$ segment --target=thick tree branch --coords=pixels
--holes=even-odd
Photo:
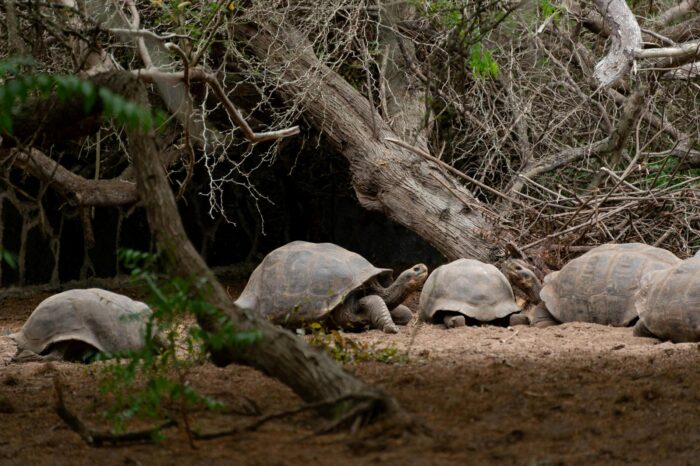
[[[326,141],[348,159],[353,177],[353,186],[360,203],[366,208],[379,211],[427,239],[448,258],[468,257],[493,262],[503,251],[507,232],[494,233],[495,225],[489,222],[478,209],[467,209],[464,201],[471,203],[481,202],[433,162],[387,142],[387,138],[400,139],[364,97],[349,83],[318,60],[310,44],[292,29],[276,28],[272,33],[249,26],[240,26],[235,30],[239,38],[248,44],[250,51],[266,61],[269,73],[274,73],[276,82],[281,83],[279,90],[285,98],[302,105],[307,119],[326,135]],[[453,190],[446,190],[445,185],[452,186]]]
[[[55,161],[36,149],[23,150],[15,149],[0,150],[0,162],[10,159],[15,165],[24,169],[35,177],[44,181],[59,192],[74,205],[83,206],[113,206],[129,204],[136,202],[138,198],[135,183],[119,180],[89,180],[73,173]]]
[[[596,0],[595,3],[598,10],[603,16],[611,33],[611,45],[608,54],[595,66],[594,77],[601,86],[609,86],[626,75],[630,68],[634,52],[641,48],[641,31],[634,15],[624,0]]]

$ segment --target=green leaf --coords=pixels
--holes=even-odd
[[[16,256],[12,253],[8,251],[0,246],[0,260],[2,260],[10,266],[11,268],[16,269],[18,265]]]
[[[85,114],[90,113],[94,106],[97,96],[96,90],[94,85],[87,81],[81,81],[79,88],[81,93],[83,97],[83,110]]]

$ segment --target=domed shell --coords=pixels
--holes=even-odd
[[[636,293],[635,305],[640,319],[649,331],[659,338],[676,342],[683,342],[700,341],[700,257],[695,256],[667,269],[651,273],[644,277],[640,290]]]
[[[313,243],[301,241],[295,241],[279,248],[268,254],[253,272],[245,288],[236,302],[240,307],[253,310],[280,324],[293,324],[322,319],[343,302],[353,292],[375,277],[384,285],[392,279],[392,270],[377,268],[361,256],[331,243]]]
[[[666,269],[680,262],[678,257],[666,250],[640,243],[627,243],[625,244],[606,244],[595,248],[568,263],[559,271],[546,275],[540,295],[550,313],[561,322],[587,322],[618,326],[627,326],[637,315],[634,302],[634,296],[641,284],[643,276],[651,272]]]
[[[52,296],[42,301],[32,313],[20,331],[10,336],[16,341],[19,350],[28,350],[37,354],[41,354],[50,349],[51,345],[62,341],[75,340],[85,342],[101,352],[116,352],[137,349],[143,346],[147,319],[151,312],[147,305],[124,296],[101,289],[94,288],[69,290]]]
[[[471,259],[460,259],[436,268],[427,279],[422,290],[419,303],[421,320],[429,322],[440,322],[439,315],[443,312],[455,312],[480,321],[490,321],[505,317],[520,310],[514,299],[513,291],[507,279],[495,266]]]

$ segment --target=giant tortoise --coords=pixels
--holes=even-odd
[[[513,285],[526,288],[525,292],[539,303],[535,310],[532,325],[540,328],[566,322],[586,322],[617,326],[628,326],[638,317],[634,302],[634,296],[640,286],[645,275],[655,271],[667,269],[679,263],[680,259],[666,250],[640,243],[625,243],[600,245],[566,264],[560,271],[549,273],[544,279],[544,284],[540,283],[532,272],[528,272],[521,261],[515,260],[505,264],[503,269]]]
[[[700,257],[696,255],[669,268],[649,273],[643,278],[641,286],[635,297],[635,304],[639,319],[634,328],[634,335],[639,336],[648,336],[675,342],[685,342],[700,341]]]
[[[59,359],[74,361],[83,361],[98,352],[113,353],[143,348],[145,340],[146,327],[151,311],[147,305],[122,295],[101,289],[74,289],[59,293],[44,300],[34,310],[19,332],[9,335],[18,345],[14,361],[49,360]]]
[[[458,259],[435,269],[427,279],[420,296],[420,319],[427,322],[444,323],[447,328],[464,326],[468,320],[483,322],[504,323],[505,318],[510,318],[510,324],[525,323],[518,320],[520,309],[515,301],[512,289],[506,278],[495,266],[471,259]]]
[[[392,317],[404,324],[411,316],[410,310],[401,304],[410,293],[419,289],[427,277],[427,267],[420,263],[406,270],[392,283],[392,270],[375,267],[363,257],[334,244],[295,241],[270,252],[253,272],[245,288],[236,302],[241,308],[254,310],[277,324],[289,327],[297,327],[305,323],[322,322],[327,326],[355,330],[363,329],[368,325],[388,333],[397,333],[398,329]]]

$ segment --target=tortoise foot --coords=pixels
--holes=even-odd
[[[509,326],[526,325],[526,326],[530,325],[530,320],[527,315],[526,315],[522,313],[515,313],[517,314],[512,314],[509,318]]]
[[[406,305],[400,305],[391,311],[390,310],[391,317],[394,323],[398,325],[406,325],[410,322],[413,317],[413,313],[411,311]]]
[[[638,337],[655,338],[656,338],[641,321],[639,319],[633,328],[633,335]]]
[[[455,328],[462,327],[466,326],[466,318],[462,315],[449,315],[444,317],[443,322],[447,328]]]

